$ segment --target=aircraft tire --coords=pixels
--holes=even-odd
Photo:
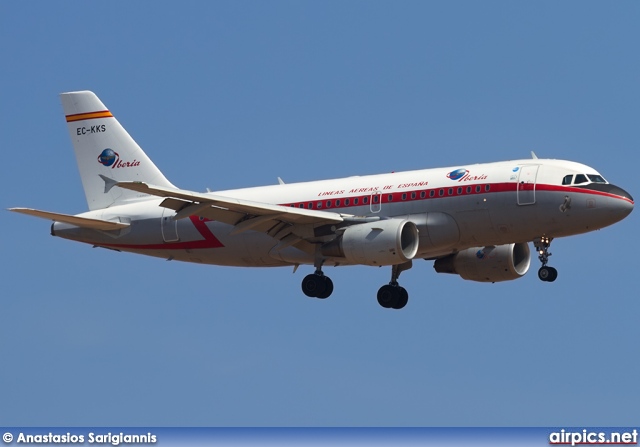
[[[550,267],[544,266],[539,269],[538,274],[539,279],[545,282],[551,282],[555,281],[558,275],[557,269]]]
[[[318,293],[316,297],[320,299],[325,299],[329,297],[332,293],[334,288],[332,280],[329,277],[325,276],[320,277],[323,279],[324,283],[324,290],[322,293]]]
[[[538,271],[538,277],[541,281],[546,282],[549,275],[548,269],[545,267],[541,267]]]
[[[383,285],[379,290],[377,294],[377,299],[379,304],[384,308],[391,308],[397,304],[399,296],[398,288],[391,285]]]
[[[391,307],[394,309],[399,309],[397,310],[404,308],[408,302],[408,293],[405,288],[398,286],[397,289],[398,297],[396,303]]]
[[[325,277],[320,275],[314,274],[308,274],[303,280],[301,285],[303,293],[307,296],[315,298],[326,293],[327,283],[324,279]]]

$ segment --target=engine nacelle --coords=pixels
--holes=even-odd
[[[481,282],[496,282],[512,280],[522,277],[528,271],[530,264],[530,251],[527,243],[519,243],[506,245],[470,248],[437,260],[434,264],[434,269],[439,273],[450,273],[460,275],[463,279]]]
[[[409,220],[389,219],[349,226],[344,230],[343,234],[322,247],[322,254],[325,256],[346,258],[350,263],[376,266],[401,264],[410,260],[416,255],[419,244],[418,230],[415,224]]]

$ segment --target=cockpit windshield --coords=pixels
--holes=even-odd
[[[567,175],[563,178],[562,183],[564,185],[569,185],[573,184],[575,185],[589,183],[597,183],[606,184],[607,182],[602,176],[595,174],[583,175],[585,174],[577,174],[574,179],[574,175]]]
[[[582,174],[579,174],[575,176],[574,184],[580,184],[587,183],[588,181],[586,176]]]
[[[596,183],[607,183],[605,179],[599,175],[591,174],[589,175],[587,175],[587,176],[591,182]]]

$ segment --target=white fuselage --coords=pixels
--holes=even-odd
[[[226,197],[371,218],[405,218],[415,223],[419,231],[419,246],[416,258],[438,258],[467,248],[526,242],[542,236],[553,238],[588,232],[610,225],[624,218],[633,208],[633,199],[623,190],[607,183],[562,184],[567,175],[599,175],[594,169],[579,163],[555,160],[527,159],[456,167],[432,169],[222,191],[214,193]],[[51,227],[54,235],[107,248],[190,262],[239,266],[275,266],[314,263],[314,255],[293,246],[278,248],[279,241],[267,232],[250,230],[236,233],[233,225],[194,216],[174,221],[175,211],[159,206],[163,199],[143,195],[138,196],[124,204],[84,213],[83,217],[126,223],[131,223],[129,227],[115,232],[94,230],[57,222]],[[297,231],[316,232],[318,244],[335,228],[302,228]],[[325,259],[326,264],[344,265],[350,263],[342,258]]]

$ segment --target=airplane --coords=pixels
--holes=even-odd
[[[179,261],[230,266],[257,267],[293,266],[295,272],[301,264],[313,266],[315,271],[303,277],[302,292],[309,297],[324,299],[332,295],[333,281],[322,271],[325,266],[367,265],[391,267],[391,280],[377,291],[377,302],[384,308],[401,309],[408,303],[408,292],[397,282],[401,273],[411,268],[415,258],[429,260],[438,273],[456,274],[467,281],[496,282],[518,279],[528,272],[531,260],[529,242],[533,242],[540,262],[539,279],[553,283],[559,272],[548,264],[552,239],[598,230],[624,219],[632,210],[635,202],[629,193],[605,180],[595,169],[577,162],[536,158],[499,162],[286,184],[279,178],[275,185],[213,192],[195,192],[176,188],[162,173],[93,92],[81,91],[60,94],[89,210],[76,216],[27,208],[12,208],[8,210],[53,221],[51,235],[100,247]]]

